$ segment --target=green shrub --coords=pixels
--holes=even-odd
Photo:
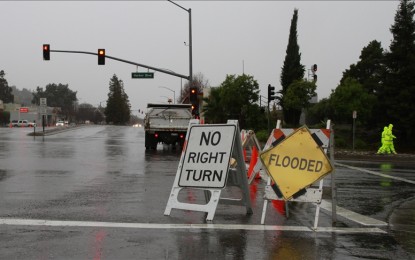
[[[261,130],[255,133],[255,134],[257,138],[260,143],[265,143],[268,139],[269,135],[267,130]]]
[[[341,136],[336,136],[335,134],[334,140],[335,138],[334,145],[335,143],[335,148],[340,148],[344,149],[347,148],[347,141]]]

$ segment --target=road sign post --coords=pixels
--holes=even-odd
[[[40,98],[40,113],[42,118],[42,122],[43,134],[45,131],[45,118],[47,115],[47,98]]]
[[[47,98],[40,98],[40,106],[46,106],[47,104]]]

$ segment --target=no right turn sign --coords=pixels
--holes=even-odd
[[[235,137],[236,125],[193,125],[190,129],[187,145],[184,152],[184,160],[180,174],[179,185],[181,187],[216,188],[225,188],[229,165],[232,152],[233,144]]]

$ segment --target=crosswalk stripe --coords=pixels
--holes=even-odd
[[[301,226],[289,226],[267,225],[253,225],[231,224],[168,224],[146,223],[131,223],[109,222],[76,221],[47,220],[37,219],[24,219],[4,218],[0,218],[0,225],[21,226],[39,226],[62,227],[91,227],[114,228],[124,228],[147,229],[204,229],[227,230],[242,230],[265,231],[285,231],[308,232],[344,233],[386,233],[385,231],[378,228],[354,228],[332,227],[318,227],[316,231],[309,227]]]

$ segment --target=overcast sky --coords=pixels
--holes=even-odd
[[[97,66],[97,56],[79,54],[51,53],[51,61],[42,61],[42,44],[50,44],[52,50],[66,50],[96,52],[98,48],[105,48],[107,55],[154,67],[166,69],[185,75],[189,74],[189,47],[184,44],[189,42],[189,13],[167,1],[0,1],[0,22],[1,28],[0,69],[5,71],[9,85],[34,90],[39,86],[44,88],[49,83],[69,84],[70,90],[77,91],[78,100],[97,106],[106,101],[109,90],[109,80],[115,74],[122,80],[133,110],[145,109],[147,103],[166,102],[167,97],[173,98],[173,92],[160,86],[172,89],[178,97],[185,80],[155,71],[155,79],[131,79],[131,72],[147,72],[147,69],[108,59],[105,66]],[[186,9],[192,8],[193,73],[202,73],[212,86],[219,86],[228,74],[250,74],[259,82],[261,95],[266,96],[267,85],[271,84],[280,90],[280,75],[287,47],[290,25],[294,9],[299,9],[297,29],[302,63],[308,70],[313,63],[318,65],[317,93],[319,99],[327,97],[338,84],[344,70],[358,61],[361,50],[372,40],[380,40],[383,48],[388,50],[392,37],[390,31],[399,2],[395,1],[176,1]]]

